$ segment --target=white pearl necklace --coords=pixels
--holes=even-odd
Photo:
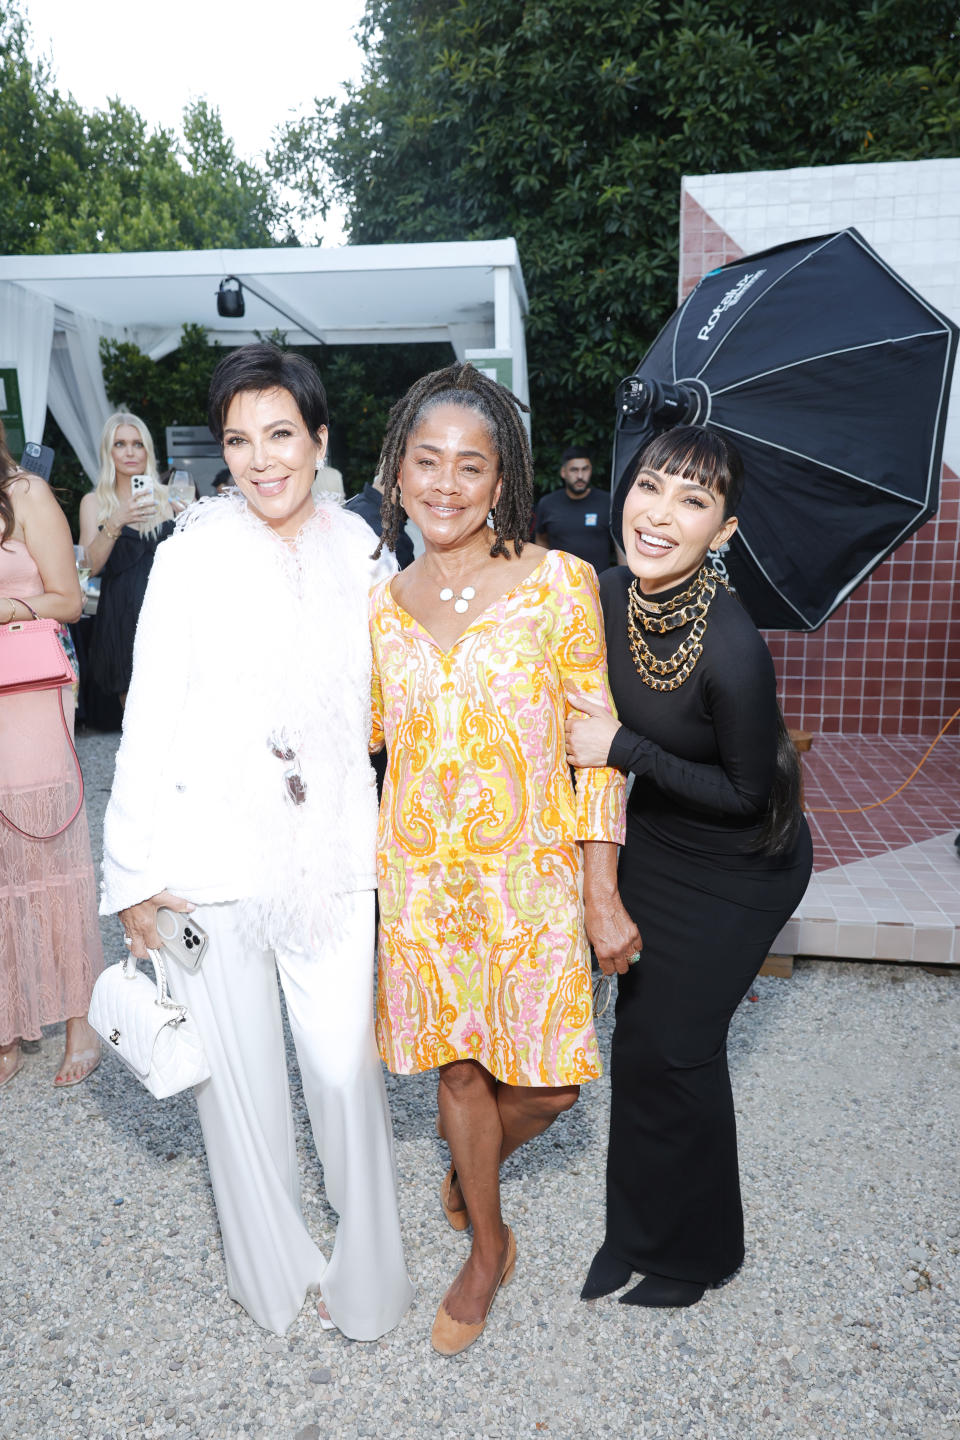
[[[454,600],[454,611],[461,614],[466,612],[470,601],[476,597],[476,589],[468,585],[457,595],[451,587],[444,587],[439,594],[440,600],[444,602]]]

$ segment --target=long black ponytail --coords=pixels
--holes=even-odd
[[[777,751],[775,777],[755,850],[775,857],[787,854],[794,844],[802,815],[800,800],[801,786],[800,761],[786,726],[779,704],[777,704]]]

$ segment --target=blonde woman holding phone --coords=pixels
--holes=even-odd
[[[105,693],[118,695],[123,705],[131,680],[134,635],[157,546],[172,533],[175,513],[164,487],[160,484],[152,439],[145,423],[132,413],[118,412],[108,417],[100,441],[100,469],[96,487],[81,500],[79,544],[87,551],[91,575],[101,575],[100,597],[90,651],[90,665],[96,683]]]

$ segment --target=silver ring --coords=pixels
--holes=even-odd
[[[128,935],[124,934],[123,938],[123,942],[127,948],[132,948],[133,942],[132,938]]]
[[[628,964],[633,965],[639,962],[642,957],[642,951],[635,951],[632,955],[628,957]]]

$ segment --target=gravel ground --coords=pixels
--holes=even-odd
[[[433,1131],[434,1077],[387,1081],[395,1123],[406,1253],[418,1296],[398,1330],[372,1345],[321,1332],[309,1304],[284,1340],[260,1331],[227,1296],[217,1224],[192,1099],[156,1102],[109,1057],[86,1085],[60,1093],[50,1086],[62,1048],[62,1027],[53,1027],[23,1072],[0,1096],[3,1256],[0,1296],[0,1435],[11,1440],[118,1440],[122,1436],[260,1437],[264,1440],[467,1437],[758,1437],[916,1437],[960,1437],[957,1168],[960,975],[935,975],[903,966],[800,962],[791,980],[763,979],[735,1019],[730,1050],[739,1117],[748,1253],[738,1280],[686,1311],[646,1311],[577,1299],[587,1265],[602,1235],[602,1179],[608,1096],[605,1080],[586,1087],[578,1106],[504,1171],[504,1212],[517,1231],[517,1278],[496,1300],[485,1336],[460,1358],[443,1359],[430,1350],[429,1332],[438,1299],[455,1273],[467,1243],[443,1222],[436,1192],[448,1161]],[[98,841],[116,737],[87,736],[81,742],[92,832]],[[295,1081],[306,1214],[322,1246],[334,1231]],[[117,926],[104,926],[109,959],[121,956]]]

